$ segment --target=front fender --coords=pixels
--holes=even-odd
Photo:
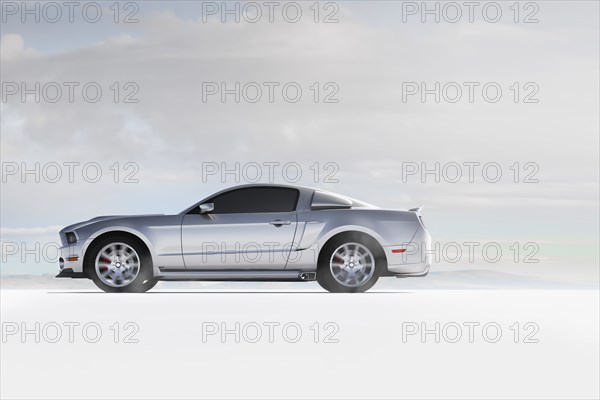
[[[81,254],[82,260],[84,260],[91,245],[97,238],[105,234],[123,232],[133,235],[140,239],[146,246],[149,249],[151,257],[153,261],[153,267],[154,277],[160,274],[157,263],[154,261],[157,260],[157,255],[154,247],[150,239],[142,232],[129,226],[121,225],[115,225],[113,226],[105,227],[95,231],[87,238],[82,246]]]

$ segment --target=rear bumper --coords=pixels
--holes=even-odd
[[[424,276],[428,273],[432,263],[431,246],[431,236],[422,226],[415,234],[410,243],[393,246],[385,246],[384,250],[386,254],[388,269],[390,275],[413,276]]]
[[[406,277],[422,277],[426,276],[429,272],[431,265],[428,263],[420,263],[417,265],[408,265],[400,267],[397,266],[392,269],[388,269],[388,276],[395,276],[399,278]]]

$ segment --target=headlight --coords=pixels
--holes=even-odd
[[[77,242],[77,238],[74,232],[68,232],[65,234],[67,241],[68,244],[73,244]]]

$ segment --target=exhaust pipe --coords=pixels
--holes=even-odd
[[[298,277],[299,277],[300,280],[305,281],[312,281],[316,279],[316,273],[314,272],[301,272]]]

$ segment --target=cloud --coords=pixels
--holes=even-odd
[[[406,80],[452,80],[497,79],[506,75],[509,86],[514,70],[499,72],[503,52],[490,51],[489,38],[499,45],[512,42],[507,32],[518,34],[524,46],[541,41],[538,31],[511,25],[453,26],[449,24],[432,27],[429,35],[410,35],[415,26],[373,25],[344,8],[343,24],[314,24],[309,19],[297,24],[238,24],[204,23],[199,19],[184,19],[170,12],[157,12],[146,15],[133,34],[118,34],[92,44],[27,62],[8,59],[3,65],[5,80],[35,82],[55,81],[99,82],[104,92],[103,99],[94,105],[81,100],[81,89],[76,90],[79,99],[72,103],[62,101],[56,104],[9,102],[14,118],[26,122],[19,137],[9,134],[4,144],[10,146],[26,137],[35,152],[65,141],[72,145],[58,147],[56,155],[67,159],[83,151],[92,158],[130,157],[156,164],[156,160],[169,160],[171,165],[190,169],[198,158],[273,158],[270,146],[276,142],[278,157],[309,160],[313,158],[338,160],[350,158],[356,160],[440,157],[450,153],[460,154],[459,143],[478,149],[482,157],[490,157],[497,149],[510,150],[515,158],[530,153],[531,146],[550,149],[550,142],[523,143],[523,135],[508,128],[497,116],[510,111],[514,119],[523,118],[524,129],[534,127],[529,110],[509,110],[511,105],[402,103],[401,83]],[[276,102],[234,103],[231,95],[227,104],[222,104],[218,96],[212,96],[207,104],[202,101],[202,82],[225,82],[230,89],[236,83],[256,82],[262,87],[264,100],[267,90],[263,82],[279,82]],[[136,104],[113,103],[111,87],[114,83],[134,82],[139,88]],[[292,104],[282,100],[281,87],[288,82],[298,82],[304,91],[302,101]],[[314,103],[312,86],[317,81],[321,99],[330,92],[322,86],[333,81],[339,89],[334,96],[340,103]],[[554,62],[555,55],[543,54],[535,63],[519,58],[519,72],[528,79],[540,63]],[[493,149],[483,146],[489,137],[502,138]],[[461,39],[466,28],[479,33]],[[134,125],[144,128],[132,134]],[[129,93],[121,87],[120,96]]]
[[[29,88],[37,82],[79,82],[73,102],[21,102],[18,94],[2,105],[2,160],[13,162],[99,162],[106,168],[116,161],[139,163],[139,185],[113,184],[110,180],[91,185],[80,180],[73,184],[23,184],[13,180],[2,189],[2,218],[4,226],[60,225],[101,214],[178,211],[219,186],[229,186],[235,183],[202,184],[201,162],[298,162],[307,167],[315,163],[335,162],[340,168],[340,184],[304,183],[328,188],[375,204],[397,208],[426,204],[428,211],[450,216],[459,226],[469,219],[474,207],[494,207],[495,213],[511,216],[514,209],[525,206],[536,211],[536,221],[550,221],[558,206],[585,207],[579,221],[589,227],[596,220],[592,205],[597,204],[598,110],[598,66],[597,25],[592,18],[577,22],[561,19],[565,5],[544,4],[545,24],[403,24],[395,17],[398,7],[390,2],[377,3],[377,16],[359,11],[360,4],[340,4],[340,24],[315,24],[309,19],[296,24],[203,23],[198,15],[166,11],[167,5],[139,16],[141,22],[120,30],[103,25],[85,26],[80,39],[65,37],[60,52],[53,52],[31,39],[28,30],[42,29],[25,24],[2,36],[2,81],[26,82]],[[533,186],[515,185],[403,184],[400,180],[399,162],[445,161],[496,161],[505,166],[531,161],[539,163],[541,182]],[[457,103],[402,101],[402,81],[450,82],[496,81],[504,86],[504,100],[495,104],[482,101]],[[203,103],[202,82],[225,82],[228,88],[254,82],[263,88],[263,99],[257,103],[228,101],[222,104],[218,95]],[[509,87],[515,82],[538,82],[540,102],[535,104],[514,103]],[[295,104],[282,99],[281,88],[290,81],[302,86],[303,98]],[[104,96],[96,103],[82,101],[82,87],[91,81],[101,86]],[[337,84],[336,103],[323,103],[328,81]],[[279,82],[274,103],[266,101],[266,82]],[[138,103],[123,103],[125,96],[134,92]],[[319,90],[319,102],[314,101],[314,82]],[[114,82],[120,90],[115,102]],[[56,38],[64,27],[56,25]],[[135,91],[124,87],[132,81]],[[310,170],[303,179],[310,180]]]
[[[23,236],[44,235],[53,234],[58,235],[58,232],[64,227],[56,225],[51,226],[39,227],[0,227],[0,234],[4,236],[25,235]]]
[[[31,59],[36,57],[37,53],[34,49],[30,48],[26,48],[24,44],[24,40],[22,36],[18,34],[4,34],[0,36],[0,55],[3,61],[9,61],[21,59]]]

